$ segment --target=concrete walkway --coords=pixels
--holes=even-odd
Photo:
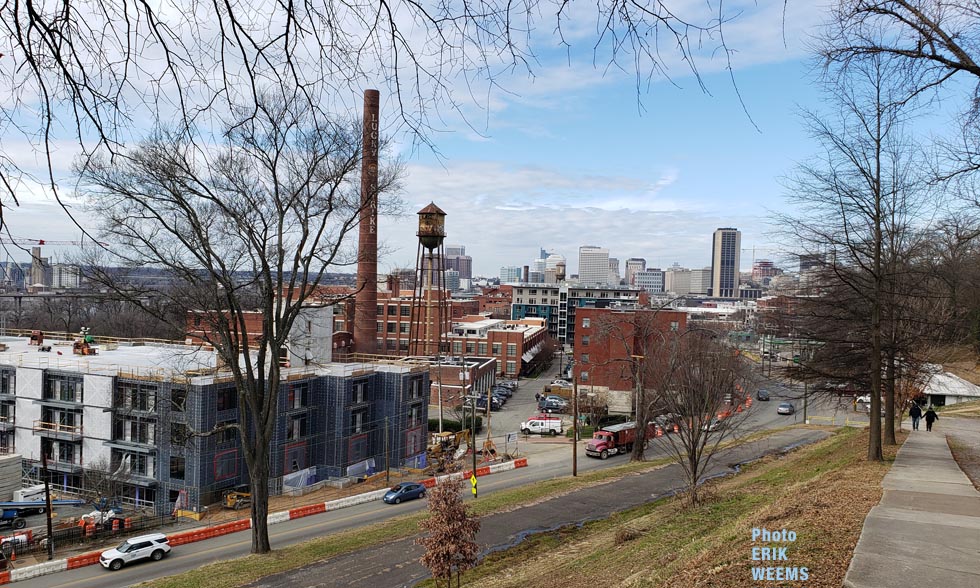
[[[922,423],[922,430],[912,432],[898,452],[895,463],[882,482],[884,491],[880,504],[869,512],[844,582],[847,588],[919,588],[924,585],[945,588],[975,588],[980,585],[980,495],[952,458],[943,432],[926,432]]]

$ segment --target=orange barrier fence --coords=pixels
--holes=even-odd
[[[98,563],[101,553],[102,552],[91,552],[80,555],[67,558],[67,569],[74,569]]]
[[[289,510],[289,518],[292,519],[318,514],[326,512],[325,504],[322,502],[316,504],[294,508]]]

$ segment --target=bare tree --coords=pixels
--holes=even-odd
[[[396,105],[399,126],[407,129],[415,140],[427,143],[448,110],[466,117],[466,104],[476,102],[516,69],[532,75],[538,63],[531,40],[542,32],[549,48],[555,39],[568,46],[587,20],[594,20],[595,37],[586,42],[593,50],[595,63],[635,70],[638,89],[651,76],[669,77],[667,59],[683,62],[703,88],[696,57],[709,54],[731,58],[720,29],[732,18],[719,5],[686,20],[673,1],[637,3],[626,0],[604,0],[582,11],[575,2],[526,0],[462,0],[426,2],[408,0],[368,3],[335,1],[286,3],[263,0],[224,3],[189,0],[172,5],[123,1],[40,3],[8,0],[0,3],[0,30],[9,42],[0,58],[0,70],[4,76],[0,130],[5,139],[0,155],[0,226],[4,208],[17,205],[18,194],[29,183],[43,184],[61,201],[56,160],[74,143],[82,153],[119,152],[142,131],[142,121],[171,121],[177,132],[205,129],[218,133],[227,113],[242,110],[258,117],[263,91],[274,84],[319,124],[325,124],[365,88],[380,84]],[[23,143],[40,150],[43,171],[27,169],[16,155]],[[660,42],[668,40],[670,58],[662,56]]]
[[[673,333],[648,361],[653,388],[657,391],[655,403],[669,416],[669,420],[659,420],[667,431],[656,440],[683,469],[689,502],[693,506],[699,503],[699,487],[722,441],[732,437],[742,425],[747,414],[741,407],[745,397],[738,391],[746,389],[747,369],[739,354],[719,340],[714,332],[694,328],[683,333]],[[676,423],[677,431],[671,432]]]
[[[897,68],[887,54],[874,53],[863,60],[851,60],[828,81],[828,90],[837,112],[837,120],[828,120],[810,112],[807,117],[812,133],[825,150],[820,158],[801,166],[790,182],[790,201],[797,205],[798,216],[782,215],[778,217],[801,254],[823,260],[823,302],[837,306],[828,312],[848,321],[837,327],[866,354],[871,404],[869,460],[881,460],[881,405],[885,318],[896,277],[890,273],[899,267],[889,260],[901,258],[902,252],[889,250],[890,244],[903,247],[918,216],[929,207],[929,194],[923,190],[919,172],[923,167],[904,127],[912,107],[906,98],[912,70]],[[848,305],[825,296],[831,291],[852,302]]]
[[[301,103],[290,101],[286,94],[267,94],[256,109],[228,122],[222,143],[174,129],[159,129],[140,145],[112,158],[104,154],[82,160],[78,172],[93,215],[100,217],[105,240],[118,244],[110,259],[84,265],[92,270],[90,278],[136,306],[179,329],[189,309],[208,326],[202,336],[230,371],[238,394],[238,429],[252,487],[252,553],[270,551],[267,523],[268,507],[269,452],[276,425],[281,376],[280,359],[285,355],[292,326],[330,266],[354,261],[355,256],[344,239],[356,225],[361,204],[357,172],[361,154],[359,125],[314,120]],[[162,268],[175,280],[175,287],[153,295],[166,298],[168,304],[148,305],[148,287],[118,282],[118,273],[101,269],[111,261],[113,266]],[[398,170],[397,165],[381,172],[379,193],[393,189]],[[250,328],[248,311],[261,313],[261,330]],[[170,311],[173,306],[185,309],[183,316]]]
[[[940,177],[947,178],[980,170],[980,151],[976,148],[980,134],[980,51],[980,4],[971,0],[840,0],[834,9],[820,55],[828,69],[833,70],[873,57],[886,60],[916,73],[909,77],[906,99],[944,87],[953,86],[954,79],[962,79],[974,85],[964,109],[962,134],[958,141],[946,142],[947,169],[939,172]]]
[[[462,484],[461,479],[452,478],[443,480],[435,487],[427,491],[429,517],[419,522],[420,530],[428,534],[416,539],[416,543],[424,547],[425,553],[421,559],[421,563],[430,570],[438,587],[445,581],[447,586],[452,586],[453,575],[456,579],[456,585],[460,586],[460,574],[476,565],[479,549],[475,539],[480,527],[480,520],[470,514],[460,495]]]
[[[132,482],[131,474],[132,468],[128,461],[129,457],[125,457],[114,463],[107,457],[103,456],[87,463],[83,473],[82,487],[83,497],[92,502],[101,513],[105,514],[113,505],[114,500],[120,496],[125,485]]]

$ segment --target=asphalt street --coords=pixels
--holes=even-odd
[[[514,545],[530,534],[600,519],[675,492],[681,488],[682,473],[679,465],[672,465],[642,474],[631,475],[615,482],[586,488],[508,512],[483,517],[477,540],[484,554]],[[429,572],[418,562],[423,550],[414,543],[414,537],[351,553],[280,574],[276,574],[246,586],[250,588],[343,588],[408,587],[427,577]],[[766,455],[826,437],[828,433],[816,430],[797,428],[777,433],[768,438],[720,452],[709,471],[709,476],[734,472],[736,466]]]

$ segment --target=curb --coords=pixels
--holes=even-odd
[[[103,549],[27,567],[0,572],[0,585],[91,565],[97,565]],[[271,525],[379,500],[388,490],[382,489],[348,497],[272,513],[267,516],[267,523]],[[241,519],[204,528],[181,532],[168,535],[168,543],[172,546],[183,545],[245,530],[251,528],[251,519]],[[511,461],[477,468],[475,476],[479,477],[528,466],[526,457]],[[473,470],[463,472],[430,478],[420,481],[428,489],[447,479],[469,479]]]

